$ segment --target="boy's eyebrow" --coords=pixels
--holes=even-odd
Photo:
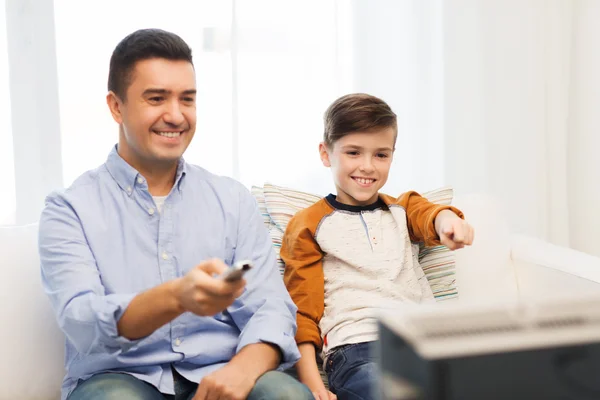
[[[143,92],[143,96],[160,94],[161,95],[171,94],[173,92],[171,91],[166,89],[154,88],[148,88]],[[194,95],[198,92],[197,91],[196,89],[188,89],[184,91],[181,93],[184,95]]]
[[[343,149],[352,149],[363,150],[364,148],[360,146],[349,144],[351,145],[346,145],[341,148]],[[378,152],[381,151],[387,151],[392,152],[393,150],[392,148],[388,147],[380,147],[382,148],[378,148],[374,151]]]

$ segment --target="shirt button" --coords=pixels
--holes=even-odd
[[[180,346],[181,345],[181,341],[178,337],[174,342],[175,347],[176,346]]]
[[[155,211],[153,208],[149,208],[148,211],[149,214],[152,215],[156,212]]]
[[[143,178],[139,177],[138,176],[137,182],[138,184],[142,184],[144,182]]]
[[[129,185],[126,190],[128,194],[131,194],[132,193],[132,189]]]
[[[165,260],[169,259],[168,258],[168,256],[166,252],[163,252],[162,254],[162,258]]]

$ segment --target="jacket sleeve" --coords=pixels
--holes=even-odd
[[[448,210],[452,211],[461,218],[464,218],[463,213],[455,207],[444,205],[435,204],[430,202],[416,192],[412,191],[402,194],[398,200],[398,204],[406,210],[407,223],[411,241],[416,242],[424,242],[426,246],[431,246],[440,245],[440,239],[435,229],[435,219],[441,210]]]
[[[319,323],[324,313],[324,289],[323,254],[314,237],[314,229],[310,229],[312,224],[315,228],[319,221],[311,221],[310,213],[299,213],[288,224],[282,243],[280,255],[285,264],[284,282],[294,302],[298,308],[296,341],[298,344],[310,342],[319,350],[322,346],[322,341],[319,327]]]

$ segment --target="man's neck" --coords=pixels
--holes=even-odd
[[[159,169],[154,169],[150,171],[145,172],[138,170],[142,176],[146,179],[148,186],[148,190],[152,196],[165,196],[169,194],[174,185],[176,177],[177,169],[177,164],[168,170]]]
[[[169,194],[175,182],[178,165],[178,161],[166,163],[154,162],[148,162],[143,160],[135,159],[119,152],[120,156],[130,165],[138,171],[145,179],[148,186],[148,190],[152,196],[165,196]]]

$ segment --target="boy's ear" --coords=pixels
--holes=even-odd
[[[327,145],[323,142],[322,141],[319,145],[319,149],[320,157],[322,162],[325,167],[331,167],[331,164],[329,159],[329,155],[327,151]]]

